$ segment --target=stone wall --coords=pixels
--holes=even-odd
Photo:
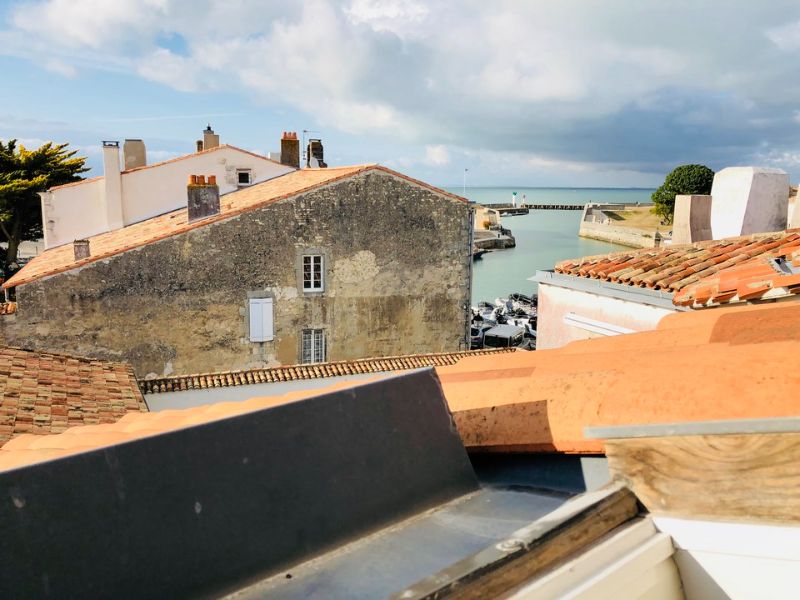
[[[468,328],[471,209],[466,204],[382,172],[371,171],[290,199],[150,244],[80,268],[17,287],[18,315],[0,322],[0,332],[7,344],[131,361],[138,376],[180,374],[298,363],[301,333],[306,328],[326,329],[328,360],[454,350],[461,348]],[[274,341],[258,343],[249,342],[248,306],[250,297],[273,297],[275,332]],[[305,295],[298,287],[303,254],[318,253],[325,255],[325,292]]]
[[[582,221],[580,225],[579,236],[639,248],[651,248],[657,246],[656,241],[661,239],[656,236],[656,232],[627,227],[620,227],[586,221]]]

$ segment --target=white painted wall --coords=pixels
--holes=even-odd
[[[572,314],[588,319],[635,332],[654,330],[662,317],[677,311],[582,291],[574,290],[540,282],[538,288],[538,301],[537,349],[558,348],[572,341],[600,337],[601,333],[566,323],[564,318]]]
[[[250,169],[253,183],[259,183],[293,171],[291,167],[284,166],[228,146],[222,146],[213,151],[189,155],[183,159],[128,171],[122,173],[122,207],[123,225],[129,225],[186,206],[187,198],[186,188],[188,176],[192,174],[216,175],[221,195],[237,190],[237,169]],[[42,206],[45,225],[45,245],[48,249],[109,230],[105,207],[105,186],[102,178],[88,183],[56,189],[43,195]]]
[[[687,600],[719,600],[731,598],[739,600],[793,600],[800,597],[800,527],[722,522],[655,517],[654,521],[658,530],[670,535],[676,548],[675,557]]]
[[[63,187],[54,191],[41,194],[44,229],[44,238],[45,248],[57,246],[100,233],[107,230],[105,206],[104,201],[105,187],[104,180],[102,178],[78,185]]]
[[[714,239],[784,230],[787,226],[789,187],[789,177],[787,173],[778,169],[755,167],[728,167],[715,174],[712,187],[711,226]]]

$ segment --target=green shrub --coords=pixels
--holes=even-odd
[[[714,171],[703,165],[692,164],[679,166],[666,176],[664,183],[652,194],[651,198],[654,204],[652,212],[662,218],[665,225],[673,222],[675,195],[706,195],[710,193],[713,181]]]

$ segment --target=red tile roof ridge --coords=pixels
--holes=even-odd
[[[410,369],[424,366],[451,365],[463,358],[490,354],[515,353],[516,349],[499,348],[487,349],[368,358],[322,363],[288,365],[238,370],[181,375],[139,380],[139,385],[144,394],[216,387],[224,387],[250,384],[253,375],[268,375],[270,381],[289,381],[333,377],[343,374],[362,373],[375,373],[385,371]]]
[[[104,251],[96,251],[97,244],[93,245],[93,254],[76,262],[68,244],[46,250],[35,257],[2,286],[6,289],[65,272],[153,243],[214,223],[234,218],[242,214],[334,184],[344,179],[371,170],[378,170],[434,191],[438,194],[466,203],[468,200],[375,164],[366,164],[319,169],[307,169],[297,170],[222,196],[220,213],[192,222],[176,222],[172,229],[161,228],[159,232],[127,245],[114,246]],[[334,176],[257,201],[247,204],[246,200],[267,186],[273,186],[286,182],[287,178],[300,177],[308,173],[333,173]],[[96,240],[108,241],[134,231],[145,231],[159,220],[167,220],[186,215],[186,208],[181,208],[114,230],[97,234],[88,238],[90,242]],[[38,270],[38,266],[57,253],[66,253],[60,265]],[[244,199],[241,206],[231,207],[238,199]]]

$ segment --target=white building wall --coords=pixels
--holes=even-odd
[[[537,349],[558,348],[572,341],[602,336],[602,334],[566,323],[564,318],[572,314],[620,328],[635,331],[647,331],[655,329],[661,318],[676,311],[668,309],[577,290],[560,287],[540,282],[538,288]]]
[[[237,169],[251,169],[251,181],[259,183],[292,171],[292,168],[227,147],[221,147],[217,150],[190,156],[186,158],[154,167],[146,167],[124,172],[122,176],[124,224],[128,225],[186,206],[187,198],[186,186],[188,176],[192,174],[205,175],[216,175],[221,195],[237,190]]]
[[[63,187],[52,192],[42,193],[43,224],[45,249],[91,236],[107,230],[105,205],[104,201],[105,187],[103,178],[99,178],[90,182],[72,186]]]
[[[291,167],[285,166],[231,147],[222,146],[214,151],[189,155],[182,159],[122,172],[122,204],[124,225],[129,225],[186,206],[187,198],[186,186],[189,174],[216,175],[221,195],[238,189],[237,169],[250,169],[252,183],[259,183],[293,171]],[[42,205],[45,228],[45,247],[50,248],[110,230],[106,220],[104,179],[99,179],[88,183],[56,189],[43,195]]]

